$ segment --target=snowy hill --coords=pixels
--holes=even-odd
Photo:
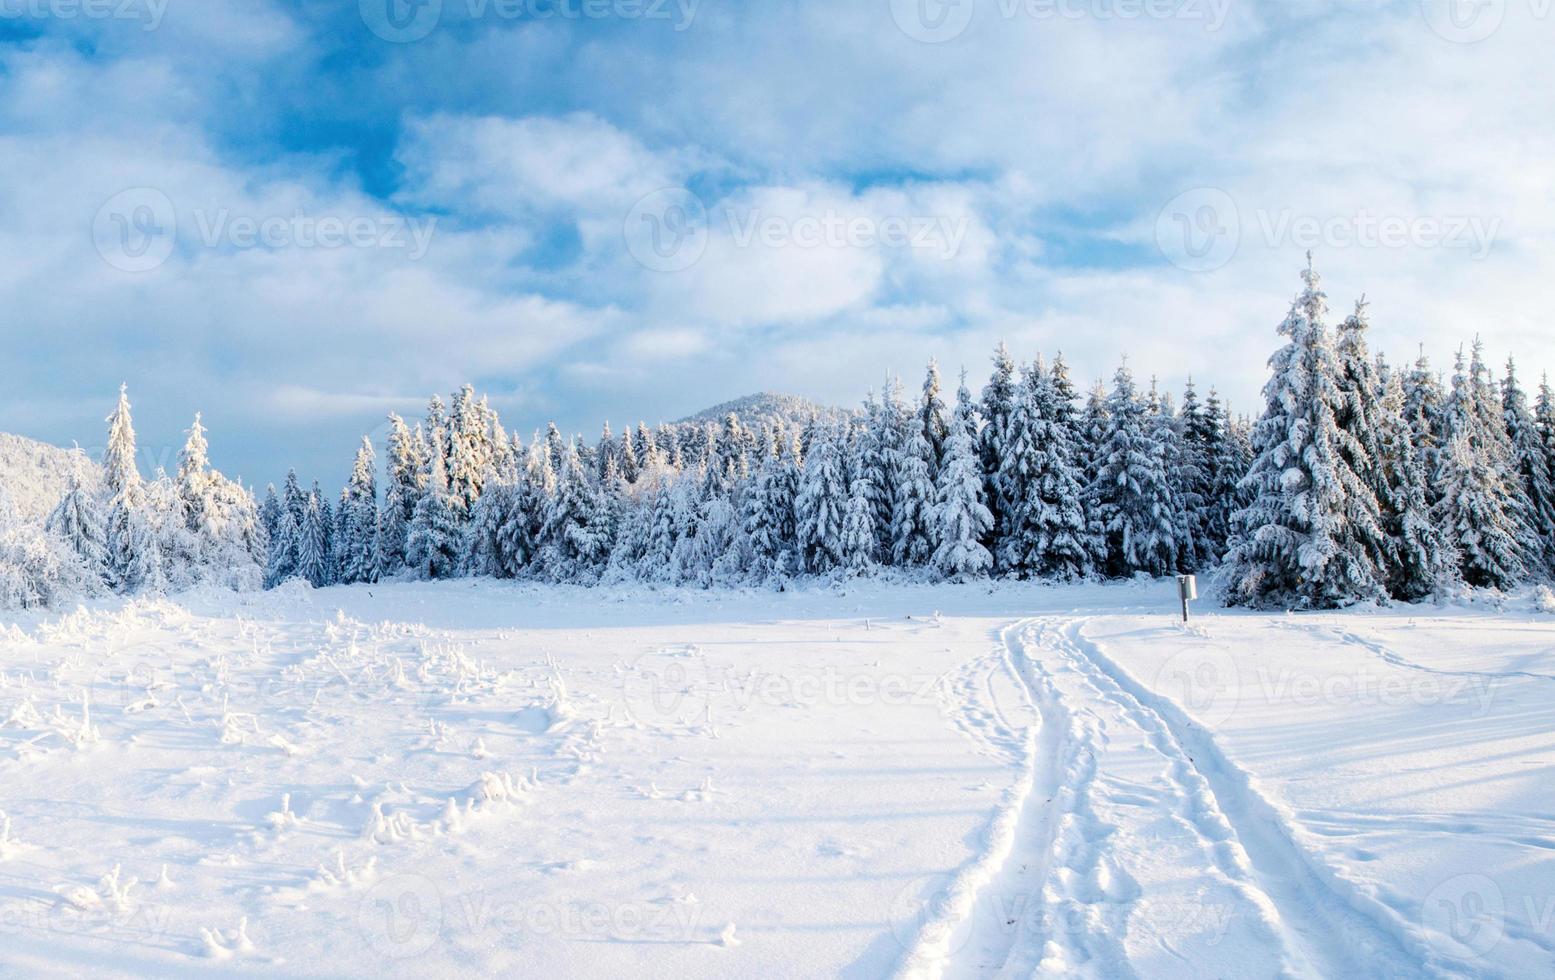
[[[796,395],[767,392],[760,392],[725,402],[679,420],[675,424],[711,422],[720,424],[730,412],[736,414],[746,427],[759,427],[761,422],[777,419],[801,424],[817,418],[833,421],[850,416],[849,410],[823,405]]]
[[[0,433],[0,488],[11,500],[25,519],[44,520],[66,491],[72,472],[86,485],[95,486],[99,479],[99,468],[82,454],[11,434]]]

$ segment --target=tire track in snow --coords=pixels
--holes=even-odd
[[[1191,764],[1190,780],[1197,773],[1249,862],[1255,882],[1273,904],[1300,973],[1328,977],[1398,977],[1474,975],[1469,966],[1443,961],[1385,905],[1364,893],[1298,844],[1287,821],[1255,788],[1249,775],[1228,760],[1208,733],[1198,726],[1174,703],[1148,690],[1103,653],[1095,642],[1084,636],[1080,620],[1064,629],[1076,655],[1115,687],[1118,702],[1126,706],[1142,726],[1155,727]]]
[[[1033,835],[1051,840],[1049,804],[1058,794],[1055,778],[1061,745],[1045,712],[1024,731],[1021,772],[986,831],[987,845],[981,855],[959,873],[945,891],[928,909],[927,917],[903,959],[898,975],[909,978],[942,977],[979,937],[1010,945],[1033,900],[1040,902],[1041,865],[1034,863]],[[1017,622],[1000,630],[1000,656],[1017,683],[1032,709],[1039,709],[1038,697],[1013,650],[1018,636],[1030,628],[1031,620]]]
[[[905,977],[1029,976],[1056,963],[1086,963],[1112,976],[1133,976],[1119,943],[1127,910],[1109,894],[1121,884],[1105,855],[1105,840],[1110,832],[1090,809],[1090,795],[1098,773],[1095,720],[1072,714],[1039,661],[1028,654],[1030,645],[1040,645],[1052,654],[1063,638],[1048,624],[1033,620],[1015,624],[1001,631],[1001,651],[1007,671],[1017,680],[1038,721],[1027,728],[1025,762],[1020,780],[990,828],[986,851],[957,877],[938,906],[939,916],[926,924],[899,972]]]

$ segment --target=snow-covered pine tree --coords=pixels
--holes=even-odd
[[[1106,425],[1099,449],[1099,460],[1094,491],[1108,545],[1107,573],[1115,577],[1126,577],[1141,571],[1153,576],[1165,575],[1177,565],[1177,535],[1162,447],[1152,432],[1145,404],[1137,393],[1131,373],[1125,364],[1114,374],[1114,387],[1107,400]]]
[[[329,583],[329,545],[323,499],[321,494],[309,494],[306,501],[303,521],[299,529],[296,574],[317,589]]]
[[[1405,395],[1405,417],[1410,425],[1413,445],[1426,474],[1433,478],[1439,467],[1439,454],[1445,442],[1445,394],[1440,378],[1432,369],[1422,346],[1413,367],[1404,379]],[[1433,508],[1440,503],[1440,494],[1433,479],[1428,479],[1427,496]]]
[[[106,420],[109,424],[109,436],[102,463],[104,493],[110,500],[138,486],[141,480],[136,463],[136,441],[131,414],[131,406],[127,396],[127,385],[121,385],[118,401],[115,410]]]
[[[557,475],[556,492],[549,502],[541,531],[541,542],[546,570],[556,581],[593,582],[609,555],[611,544],[599,507],[598,498],[585,472],[575,444],[569,444],[564,451],[562,469]]]
[[[456,574],[460,561],[461,533],[452,512],[442,454],[433,454],[427,484],[417,503],[407,536],[406,553],[407,567],[419,577],[430,579],[448,578]]]
[[[485,477],[492,467],[494,454],[491,446],[487,412],[476,399],[472,385],[465,384],[455,397],[448,423],[448,478],[451,509],[460,525],[467,521],[472,507],[480,495]]]
[[[1199,402],[1195,385],[1190,375],[1185,388],[1183,405],[1179,414],[1180,434],[1176,492],[1186,511],[1185,515],[1193,550],[1180,556],[1186,570],[1195,571],[1217,565],[1220,558],[1220,542],[1215,539],[1215,461],[1219,436],[1215,419],[1207,407]]]
[[[828,571],[843,563],[842,534],[845,512],[850,495],[845,480],[845,468],[842,456],[841,433],[829,429],[815,433],[807,456],[795,503],[797,540],[807,570],[818,573]]]
[[[274,484],[267,485],[265,498],[259,510],[259,517],[262,524],[267,541],[272,540],[278,532],[280,517],[282,509]]]
[[[375,470],[375,455],[370,439],[364,436],[355,458],[352,472],[346,488],[340,511],[341,541],[338,546],[341,557],[339,570],[340,582],[376,582],[382,562],[379,541],[379,525]]]
[[[745,530],[760,570],[769,574],[776,571],[779,557],[784,551],[792,549],[795,543],[794,497],[796,484],[794,463],[791,457],[767,455],[756,473],[754,491],[747,496],[745,507]]]
[[[1231,420],[1216,391],[1212,388],[1206,401],[1202,415],[1204,428],[1200,438],[1210,476],[1205,501],[1205,522],[1203,527],[1206,567],[1219,564],[1224,560],[1231,535],[1234,514],[1245,506],[1241,484],[1246,474],[1245,462],[1232,429]]]
[[[153,556],[137,554],[151,537],[149,524],[142,512],[142,482],[136,464],[136,443],[126,385],[121,385],[116,409],[106,420],[109,424],[109,437],[103,460],[103,486],[108,503],[105,543],[110,586],[118,592],[134,592],[147,584],[148,570],[157,569],[152,585],[160,584],[160,554]]]
[[[77,558],[81,566],[98,586],[106,585],[110,580],[106,534],[106,518],[96,497],[82,488],[73,474],[67,491],[45,522],[45,531],[64,543]]]
[[[621,435],[619,452],[620,456],[620,465],[622,478],[629,484],[635,484],[641,471],[641,462],[636,440],[632,429],[628,426]]]
[[[1000,340],[993,355],[994,371],[982,393],[980,412],[984,424],[979,433],[980,456],[985,476],[986,505],[995,519],[989,542],[997,559],[998,543],[1005,534],[1007,502],[1003,498],[998,474],[1005,454],[1005,442],[1009,419],[1014,409],[1019,388],[1014,361],[1004,342]]]
[[[639,578],[651,582],[666,582],[671,580],[672,566],[676,545],[676,525],[674,501],[669,476],[661,476],[649,512],[647,533],[638,569]]]
[[[948,437],[947,418],[947,409],[941,393],[941,379],[937,361],[932,360],[928,363],[917,412],[918,424],[930,448],[930,479],[936,479],[943,460],[945,442]]]
[[[1083,413],[1077,421],[1079,436],[1077,440],[1077,454],[1083,479],[1098,473],[1102,464],[1102,449],[1109,426],[1106,389],[1098,380],[1090,390]],[[1105,575],[1108,565],[1108,544],[1100,485],[1093,478],[1085,480],[1083,508],[1086,524],[1086,546],[1093,570]]]
[[[1466,368],[1462,350],[1458,353],[1451,391],[1443,411],[1446,444],[1439,454],[1435,483],[1441,494],[1432,515],[1458,553],[1462,578],[1471,586],[1506,590],[1518,584],[1528,576],[1527,556],[1538,551],[1540,544],[1527,522],[1502,413],[1495,403],[1477,339],[1472,361]]]
[[[1540,547],[1527,549],[1529,564],[1548,572],[1555,560],[1555,468],[1543,433],[1517,380],[1514,360],[1508,357],[1506,377],[1502,383],[1502,409],[1515,472],[1520,480],[1526,520],[1539,542]]]
[[[963,370],[954,413],[948,428],[944,458],[939,474],[934,515],[935,540],[934,567],[944,576],[960,580],[985,576],[992,570],[992,557],[982,542],[991,530],[992,518],[984,502],[984,481],[981,459],[976,443],[978,422]]]
[[[1378,504],[1369,484],[1348,465],[1339,445],[1346,437],[1336,422],[1344,401],[1339,386],[1339,361],[1326,325],[1326,299],[1309,258],[1304,288],[1277,332],[1289,340],[1270,359],[1271,377],[1264,389],[1266,408],[1252,436],[1256,457],[1244,482],[1257,494],[1252,504],[1237,515],[1237,532],[1230,556],[1228,602],[1258,606],[1328,608],[1384,598],[1382,558],[1367,546],[1381,536]]]
[[[175,482],[186,528],[198,538],[208,537],[210,478],[208,471],[208,447],[201,414],[197,412],[180,455],[179,465],[175,478]]]
[[[338,579],[338,566],[335,536],[337,525],[333,508],[324,494],[317,480],[312,484],[311,497],[317,501],[323,538],[324,585],[334,584]]]
[[[1039,366],[1031,381],[1029,431],[1033,454],[1026,496],[1020,514],[1020,524],[1032,545],[1027,563],[1037,576],[1067,581],[1091,575],[1093,568],[1087,541],[1084,480],[1073,439],[1072,405],[1054,384],[1060,373],[1042,374]]]
[[[83,567],[77,553],[61,539],[33,522],[22,518],[4,488],[0,486],[0,609],[52,607],[98,592],[102,586],[100,578]]]
[[[1040,517],[1040,510],[1027,507],[1035,478],[1037,448],[1035,444],[1034,389],[1047,381],[1040,357],[1033,367],[1023,373],[1020,381],[1010,394],[999,445],[996,470],[993,477],[994,494],[1000,502],[1003,521],[995,531],[993,554],[996,570],[1022,579],[1033,575],[1039,561],[1036,529],[1027,526],[1027,517]]]
[[[927,564],[933,556],[933,511],[936,493],[931,473],[933,450],[920,426],[914,425],[910,428],[908,439],[898,459],[892,511],[893,524],[890,533],[892,562],[901,567],[919,567]]]
[[[1426,473],[1413,444],[1413,433],[1406,415],[1406,397],[1402,374],[1391,371],[1375,416],[1382,523],[1391,543],[1386,588],[1395,599],[1412,602],[1448,591],[1457,576],[1457,561],[1431,518]]]
[[[422,448],[402,418],[393,412],[388,415],[389,432],[387,442],[386,478],[379,546],[382,557],[382,574],[392,574],[406,565],[406,542],[411,521],[425,484]]]
[[[868,574],[876,565],[877,534],[874,525],[875,508],[870,497],[871,488],[867,479],[861,476],[854,479],[844,514],[842,530],[842,561],[845,568],[855,574]]]

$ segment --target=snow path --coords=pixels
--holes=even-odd
[[[1402,925],[1395,913],[1339,876],[1298,844],[1289,822],[1260,794],[1253,779],[1224,756],[1208,732],[1196,725],[1176,704],[1147,690],[1084,635],[1083,623],[1077,621],[1065,629],[1077,653],[1114,686],[1117,697],[1143,725],[1156,727],[1186,758],[1227,820],[1261,887],[1274,903],[1298,972],[1326,976],[1412,977],[1422,975],[1475,975],[1469,967],[1443,962]]]

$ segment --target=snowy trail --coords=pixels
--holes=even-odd
[[[1163,742],[1179,752],[1205,787],[1206,797],[1226,819],[1235,845],[1246,858],[1254,880],[1272,902],[1296,972],[1304,975],[1397,977],[1473,975],[1471,968],[1443,961],[1403,926],[1394,912],[1340,877],[1297,843],[1289,822],[1258,792],[1250,776],[1227,759],[1207,732],[1195,724],[1178,706],[1141,685],[1084,635],[1083,623],[1077,621],[1065,629],[1077,656],[1142,726],[1155,729]]]

